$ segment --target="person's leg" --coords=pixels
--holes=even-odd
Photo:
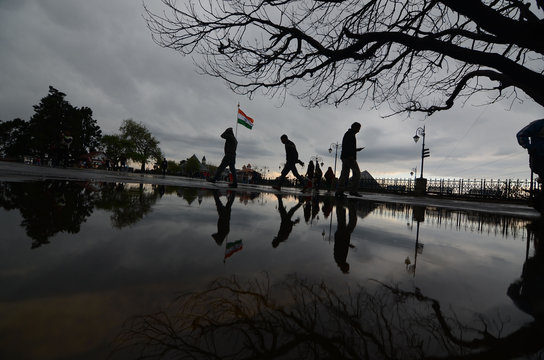
[[[235,159],[233,158],[234,159],[230,159],[229,164],[230,170],[232,174],[233,178],[232,183],[233,186],[236,186],[237,184],[237,176],[235,166]]]
[[[356,160],[353,160],[350,165],[350,166],[352,173],[352,177],[351,192],[357,192],[359,188],[360,179],[361,175],[360,169]]]
[[[342,194],[345,189],[346,185],[346,181],[349,177],[350,168],[347,160],[342,160],[342,166],[339,181],[338,179],[336,194],[338,195]]]
[[[278,180],[278,182],[275,188],[281,188],[282,185],[284,180],[287,175],[291,170],[290,165],[292,164],[286,163],[282,171]]]
[[[214,182],[218,180],[220,176],[225,169],[228,164],[228,159],[225,157],[224,156],[220,164],[217,169],[215,174],[212,179]]]
[[[302,184],[303,188],[306,184],[306,182],[304,178],[304,177],[299,174],[297,168],[296,169],[296,164],[293,164],[291,169],[292,173],[299,181]]]

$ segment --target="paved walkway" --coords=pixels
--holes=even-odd
[[[62,168],[29,165],[18,163],[0,161],[0,181],[30,181],[59,180],[111,182],[138,183],[216,189],[222,185],[217,186],[198,179],[174,176],[168,176],[110,171],[92,169]],[[535,218],[541,216],[538,212],[526,205],[520,204],[498,203],[444,199],[431,196],[415,196],[374,193],[363,193],[364,199],[382,202],[401,203],[412,205],[431,206],[445,208],[476,211],[531,218]],[[254,191],[276,193],[270,186],[250,185],[241,185],[238,191]],[[302,194],[297,190],[287,188],[286,192],[292,194]],[[327,195],[323,191],[320,195]]]

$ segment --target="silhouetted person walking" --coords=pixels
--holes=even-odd
[[[211,235],[219,246],[221,245],[228,234],[230,229],[231,208],[235,198],[235,193],[230,191],[229,192],[227,202],[224,206],[220,199],[220,194],[219,190],[215,190],[213,193],[214,198],[218,214],[219,215],[217,225],[217,232]]]
[[[221,138],[225,139],[224,152],[224,156],[213,178],[207,180],[214,183],[220,178],[220,176],[225,169],[228,165],[232,174],[232,182],[229,187],[237,188],[237,179],[235,166],[237,143],[233,130],[230,126],[221,134]]]
[[[161,164],[161,168],[163,177],[166,175],[167,167],[168,167],[168,163],[166,159],[167,158],[164,158]]]
[[[344,205],[344,200],[339,200],[337,203],[337,229],[335,233],[334,250],[334,258],[341,271],[348,274],[350,267],[347,258],[350,246],[352,249],[354,246],[350,244],[350,237],[356,226],[357,222],[357,210],[355,201],[348,201],[349,217],[349,221],[346,225],[346,209]]]
[[[281,142],[285,145],[286,157],[286,163],[282,171],[277,184],[272,187],[277,190],[281,190],[281,187],[286,176],[290,171],[299,181],[303,187],[302,191],[305,191],[305,187],[306,183],[304,179],[298,172],[296,168],[296,164],[301,164],[299,165],[304,166],[303,162],[299,160],[298,152],[294,143],[288,139],[287,135],[283,134],[280,138]]]
[[[361,197],[362,195],[357,192],[361,173],[357,161],[357,152],[364,148],[357,148],[355,135],[361,130],[361,124],[357,122],[354,122],[344,135],[342,142],[342,150],[341,154],[342,166],[340,178],[339,178],[335,195],[338,198],[344,197],[343,193],[346,187],[346,184],[349,178],[350,170],[352,173],[352,181],[349,194],[353,196]]]
[[[294,225],[300,222],[298,218],[293,221],[291,219],[296,211],[301,207],[303,203],[299,201],[299,203],[293,207],[287,212],[283,204],[281,195],[276,195],[278,199],[278,210],[280,214],[281,219],[280,228],[277,235],[272,242],[272,246],[275,248],[282,242],[288,239]]]

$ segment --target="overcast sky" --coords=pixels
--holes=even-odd
[[[365,146],[358,159],[361,169],[367,170],[375,177],[409,177],[412,168],[420,168],[421,139],[416,145],[412,139],[418,127],[426,126],[426,142],[432,155],[425,160],[424,175],[428,178],[529,178],[528,155],[517,143],[515,133],[531,121],[543,117],[544,110],[532,101],[483,105],[487,99],[470,99],[468,103],[425,119],[422,114],[409,118],[402,116],[383,119],[389,110],[370,111],[356,99],[341,107],[303,108],[295,98],[278,99],[258,96],[252,100],[233,94],[221,80],[197,74],[193,59],[160,47],[153,42],[144,20],[142,2],[135,0],[0,0],[0,120],[7,121],[18,117],[27,120],[33,115],[33,106],[46,96],[50,85],[67,94],[66,100],[76,107],[89,106],[104,134],[117,133],[123,119],[132,119],[145,125],[160,142],[160,146],[168,159],[178,161],[196,154],[200,159],[204,155],[209,163],[219,164],[223,153],[223,140],[218,136],[228,127],[235,127],[237,105],[256,121],[252,131],[238,125],[238,146],[237,167],[247,164],[277,172],[286,155],[279,138],[284,132],[295,142],[302,160],[306,163],[313,155],[322,158],[326,166],[334,167],[334,153],[327,153],[331,143],[340,142],[344,133],[355,120],[364,125],[357,137],[359,146]],[[147,1],[157,8],[159,1]]]

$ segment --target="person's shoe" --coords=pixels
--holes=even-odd
[[[216,183],[216,180],[212,178],[207,178],[206,181],[212,183]]]
[[[277,185],[273,185],[272,188],[278,191],[281,191],[281,186]]]
[[[237,188],[237,183],[232,183],[228,185],[230,188]]]
[[[353,191],[349,193],[349,195],[357,197],[361,197],[363,196],[359,193],[355,191]]]

